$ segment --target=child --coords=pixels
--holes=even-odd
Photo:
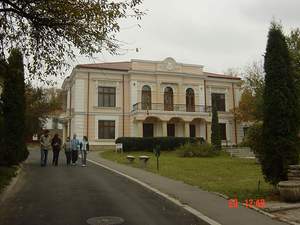
[[[89,147],[88,138],[85,136],[84,135],[81,145],[81,153],[82,163],[82,167],[86,167],[86,163],[87,151],[89,151]]]
[[[63,146],[65,152],[67,163],[67,165],[70,165],[71,161],[71,146],[70,137],[67,137],[66,141]]]

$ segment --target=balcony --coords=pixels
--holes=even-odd
[[[208,112],[206,113],[211,112],[211,106],[197,105],[192,106],[188,106],[185,104],[179,104],[167,105],[163,103],[153,103],[150,105],[146,105],[141,103],[137,103],[133,105],[133,109],[132,112],[141,111],[141,110],[150,111],[166,111],[185,112],[201,112],[203,113]]]

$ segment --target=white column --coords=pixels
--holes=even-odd
[[[190,129],[189,124],[190,126],[189,122],[185,122],[184,131],[184,136],[186,137],[190,137]]]
[[[163,137],[167,136],[167,122],[166,121],[162,121],[162,136],[165,136]]]
[[[137,136],[139,137],[143,137],[143,121],[137,121],[137,130],[138,128]]]

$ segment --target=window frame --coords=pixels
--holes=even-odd
[[[116,87],[110,86],[98,86],[98,107],[116,107]],[[102,92],[101,90],[102,88]],[[101,100],[101,104],[100,102]]]
[[[173,88],[168,86],[164,90],[164,111],[173,111],[174,109],[174,93]]]
[[[189,133],[190,133],[189,137],[194,138],[196,137],[196,125],[194,124],[189,124]]]
[[[216,99],[217,103],[216,101],[217,107],[217,111],[224,112],[226,111],[226,98],[225,93],[211,93],[211,105],[213,106],[215,100],[213,99]]]
[[[116,135],[115,133],[116,129],[116,121],[114,120],[98,120],[98,139],[106,139],[110,140],[115,139]],[[111,136],[109,135],[114,134]],[[101,130],[102,128],[102,132]],[[102,123],[104,124],[101,124]]]
[[[167,137],[175,137],[176,135],[176,127],[174,123],[168,123],[167,126]]]
[[[220,137],[222,141],[226,141],[227,139],[226,127],[226,123],[219,123]]]
[[[154,124],[152,123],[143,123],[143,137],[154,137]]]
[[[152,106],[152,104],[151,87],[148,85],[144,85],[142,89],[141,100],[142,106],[142,110],[151,110]]]
[[[186,88],[186,112],[195,112],[195,93],[193,89],[192,88],[188,88],[187,90]]]

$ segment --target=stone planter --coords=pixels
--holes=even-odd
[[[281,199],[286,202],[295,202],[300,201],[300,181],[281,181],[280,183],[279,181],[278,187],[280,194]]]

